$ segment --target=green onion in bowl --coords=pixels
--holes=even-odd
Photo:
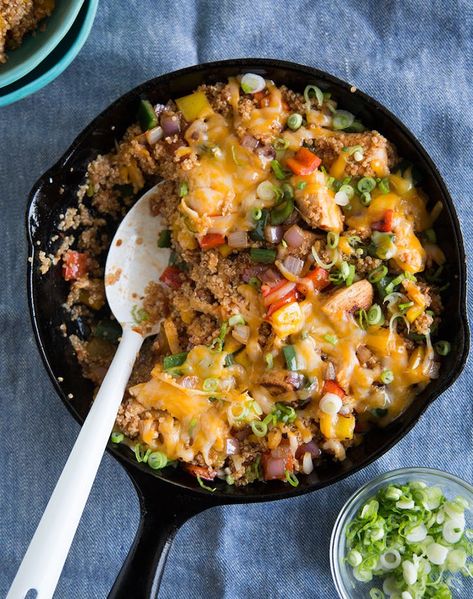
[[[473,597],[473,487],[450,474],[423,468],[412,468],[388,473],[370,482],[352,496],[342,510],[335,525],[331,541],[331,570],[340,599],[441,599]]]

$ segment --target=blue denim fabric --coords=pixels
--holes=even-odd
[[[2,259],[2,282],[0,294],[0,597],[5,595],[77,434],[79,428],[54,394],[35,347],[27,309],[25,287],[26,245],[23,216],[28,191],[39,175],[55,162],[82,128],[115,98],[141,82],[164,72],[204,61],[243,56],[275,57],[312,65],[337,75],[377,98],[403,120],[429,152],[448,185],[462,220],[468,255],[472,249],[472,91],[473,9],[470,1],[416,0],[381,1],[337,0],[332,2],[249,0],[159,2],[155,0],[102,1],[91,36],[76,60],[57,80],[33,96],[0,111],[0,183]],[[424,465],[444,469],[472,481],[472,361],[458,382],[431,407],[408,436],[374,465],[331,488],[304,497],[270,504],[217,508],[196,517],[181,528],[172,547],[160,593],[161,599],[335,598],[328,562],[329,535],[340,506],[357,487],[383,471],[403,466]],[[105,598],[120,567],[138,524],[138,503],[130,481],[112,457],[105,456],[55,596],[62,599]]]

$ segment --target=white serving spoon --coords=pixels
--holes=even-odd
[[[124,218],[114,238],[107,257],[105,281],[107,299],[112,312],[123,329],[122,337],[116,353],[76,441],[8,593],[7,599],[24,599],[29,590],[37,590],[36,599],[50,599],[53,595],[113,427],[114,421],[138,352],[145,338],[157,332],[158,323],[148,330],[142,332],[133,317],[141,307],[145,288],[150,281],[157,281],[169,262],[170,249],[158,249],[157,240],[160,232],[164,227],[160,217],[151,215],[149,201],[157,186],[144,194]]]

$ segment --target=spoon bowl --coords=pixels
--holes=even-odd
[[[162,219],[159,215],[152,215],[150,207],[150,201],[157,191],[160,182],[143,195],[135,204],[127,214],[121,223],[114,237],[108,254],[105,271],[105,281],[106,297],[112,312],[122,327],[129,326],[136,328],[137,320],[136,316],[142,308],[146,288],[150,282],[157,281],[169,262],[170,248],[158,248],[157,242],[160,232],[165,228]],[[156,332],[159,323],[154,323],[148,328],[141,327],[141,332],[147,336]]]

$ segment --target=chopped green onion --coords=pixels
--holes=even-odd
[[[286,150],[289,146],[289,141],[283,138],[278,137],[280,138],[275,138],[272,145],[276,151],[281,151]]]
[[[112,432],[111,437],[110,439],[112,443],[117,444],[121,443],[124,439],[124,434],[120,432]]]
[[[372,283],[376,283],[380,281],[386,276],[388,272],[388,268],[384,265],[380,265],[374,270],[369,273],[368,280]]]
[[[401,303],[399,303],[397,307],[398,307],[401,312],[404,312],[414,305],[414,302],[410,301],[409,302]]]
[[[367,323],[372,326],[375,325],[379,325],[384,322],[384,318],[381,307],[377,304],[373,304],[367,312]]]
[[[180,197],[184,197],[188,194],[189,190],[187,182],[181,182],[180,186],[179,187],[179,195]]]
[[[337,110],[334,114],[332,122],[333,129],[337,130],[341,130],[346,129],[352,125],[355,119],[354,115],[347,111],[341,110]]]
[[[252,94],[257,93],[264,90],[266,86],[266,82],[264,78],[260,75],[252,73],[245,73],[241,78],[240,83],[242,91],[247,94]]]
[[[181,366],[186,360],[188,353],[186,352],[175,354],[164,357],[163,362],[163,366],[164,370],[169,370],[176,367]]]
[[[273,360],[273,355],[271,352],[267,352],[264,357],[266,365],[266,366],[268,369],[272,369],[273,368],[274,358]]]
[[[244,318],[241,314],[237,314],[232,316],[231,316],[228,321],[228,325],[232,327],[236,325],[245,325],[246,323],[245,319]]]
[[[149,454],[147,463],[152,469],[156,470],[164,468],[168,462],[167,456],[163,452],[155,451]]]
[[[218,379],[214,378],[206,378],[203,382],[203,390],[207,392],[216,392],[219,387],[219,383]]]
[[[261,208],[257,207],[256,207],[252,209],[250,213],[251,219],[255,221],[259,221],[262,217],[263,213]]]
[[[348,184],[342,184],[340,188],[339,187],[339,192],[340,192],[346,195],[349,200],[353,197],[355,189],[350,185]]]
[[[294,196],[294,190],[292,186],[288,183],[284,183],[281,185],[281,189],[283,193],[283,197],[286,199],[292,199]]]
[[[330,231],[327,234],[327,245],[330,249],[334,249],[338,247],[339,241],[339,233],[338,233]]]
[[[349,264],[349,271],[347,276],[345,280],[345,285],[348,287],[353,284],[356,273],[355,267],[353,264]]]
[[[303,121],[303,117],[299,114],[297,113],[293,113],[288,117],[287,122],[287,127],[293,131],[295,131],[299,129],[302,125]]]
[[[274,159],[273,161],[272,159],[270,164],[273,172],[277,179],[282,180],[286,179],[286,173],[283,169],[279,161]]]
[[[380,375],[380,379],[383,384],[387,385],[393,382],[394,380],[394,375],[392,371],[387,369],[385,371],[384,369]]]
[[[397,286],[399,286],[406,277],[404,273],[402,273],[396,277],[387,285],[386,286],[385,290],[388,295],[392,293]]]
[[[267,433],[268,429],[267,424],[261,421],[252,421],[250,425],[253,432],[255,436],[260,437],[264,437]]]
[[[302,181],[297,184],[297,189],[302,190],[307,186],[307,182],[306,181]]]
[[[151,103],[147,100],[141,100],[138,110],[138,119],[141,128],[143,132],[147,131],[154,128],[158,125],[158,118],[154,109]]]
[[[390,185],[389,180],[388,178],[382,178],[378,184],[378,187],[383,194],[385,194],[389,193],[390,189]]]
[[[374,178],[370,177],[364,177],[359,180],[357,184],[357,188],[360,193],[367,192],[371,192],[376,186],[376,182]]]
[[[322,107],[324,99],[324,95],[320,88],[314,85],[307,85],[304,91],[304,97],[306,104],[310,105],[310,100],[311,96],[316,98],[318,107]]]
[[[294,371],[298,370],[297,358],[294,346],[292,345],[288,345],[283,347],[283,352],[288,370]]]
[[[338,342],[338,338],[334,335],[329,334],[325,334],[323,337],[327,342],[333,345],[336,345]]]
[[[253,262],[268,264],[274,263],[277,255],[277,250],[270,249],[264,248],[250,248],[250,257]]]
[[[360,309],[355,312],[355,319],[358,326],[362,329],[366,329],[367,327],[367,315],[366,310],[362,309]]]
[[[226,336],[228,332],[228,322],[224,321],[221,326],[220,329],[219,334],[212,342],[210,347],[216,351],[220,353],[223,349],[224,341]]]
[[[161,230],[159,234],[157,244],[159,249],[160,248],[167,248],[171,247],[171,231],[167,229],[165,230]]]
[[[273,208],[270,214],[270,221],[272,225],[279,225],[285,222],[294,211],[294,200],[288,197],[287,199]]]
[[[296,475],[293,473],[286,470],[285,472],[285,476],[286,480],[291,486],[296,487],[299,485],[299,481]]]
[[[348,264],[346,261],[342,261],[340,265],[340,275],[342,276],[343,280],[346,280],[350,273],[349,265]]]
[[[437,341],[434,346],[437,353],[442,356],[445,356],[449,354],[451,350],[451,345],[448,341],[440,340],[442,341]]]
[[[210,492],[214,492],[216,489],[215,487],[213,488],[210,487],[205,484],[200,476],[196,476],[197,480],[201,488]]]
[[[149,314],[143,308],[139,308],[136,304],[132,307],[131,314],[131,315],[133,319],[136,324],[140,324],[145,321],[149,320]]]
[[[372,199],[371,196],[370,192],[362,192],[360,195],[360,201],[362,205],[366,207],[370,205]]]
[[[137,443],[134,447],[134,451],[135,457],[137,462],[142,463],[146,463],[151,453],[151,449],[147,449],[145,452],[141,445],[142,444]]]
[[[251,231],[249,233],[250,238],[254,241],[265,241],[264,230],[269,218],[269,212],[266,208],[261,210],[262,214],[258,220],[256,220],[256,224],[255,228]]]

